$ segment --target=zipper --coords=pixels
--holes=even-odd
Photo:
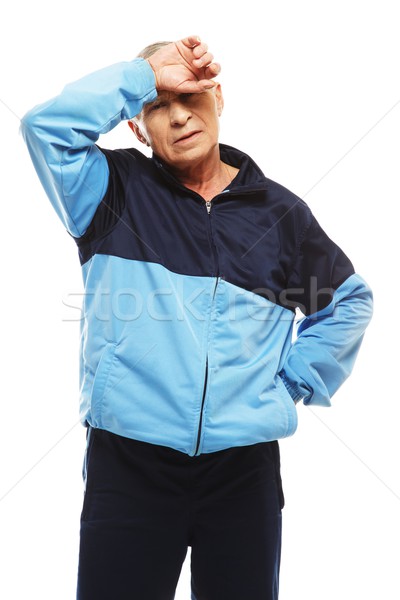
[[[203,413],[206,395],[207,390],[208,376],[208,353],[206,359],[205,374],[204,379],[202,399],[201,403],[200,416],[197,434],[197,439],[195,451],[194,456],[198,455],[202,430],[203,418]],[[214,301],[218,284],[219,277],[217,277],[214,288],[212,298],[212,304]]]
[[[208,374],[208,353],[206,359],[206,365],[201,405],[200,416],[197,433],[197,438],[196,447],[194,455],[196,456],[199,450],[202,430],[203,420],[203,413],[206,395],[207,388]],[[216,251],[213,240],[212,229],[211,224],[211,220],[207,218],[207,225],[209,229],[209,234],[210,244],[214,259],[214,266],[215,264],[214,275],[216,276],[216,280],[213,292],[211,304],[212,305],[214,301],[216,290],[218,284],[219,274],[218,263]],[[210,200],[205,202],[208,215],[210,216],[212,201]],[[210,309],[210,315],[211,313],[211,307]]]
[[[213,236],[212,225],[211,212],[212,204],[212,200],[205,201],[203,200],[206,206],[208,217],[206,220],[207,222],[207,229],[208,227],[210,245],[214,261],[214,269],[213,276],[219,277],[219,273],[218,256],[216,247],[214,241]],[[213,200],[218,197],[217,195]]]
[[[199,448],[202,429],[203,413],[205,399],[207,387],[208,375],[208,357],[207,355],[206,362],[205,375],[203,391],[201,406],[199,423],[198,428],[198,433],[197,437],[196,448],[194,454],[196,456],[198,452]]]

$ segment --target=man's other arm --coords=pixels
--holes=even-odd
[[[294,304],[298,306],[305,316],[299,323],[297,340],[292,344],[280,374],[289,392],[295,401],[303,400],[305,404],[329,406],[331,397],[351,373],[367,327],[372,315],[372,292],[364,279],[354,272],[353,266],[345,254],[325,233],[311,214],[310,219],[297,255],[289,285],[292,291]]]

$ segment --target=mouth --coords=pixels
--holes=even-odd
[[[181,144],[188,143],[193,140],[197,139],[197,138],[201,133],[200,129],[195,131],[189,132],[183,135],[174,142],[174,144]]]

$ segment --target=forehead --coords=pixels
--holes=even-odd
[[[157,104],[166,102],[167,103],[172,102],[175,100],[186,100],[190,97],[193,101],[197,100],[201,101],[207,98],[213,94],[214,89],[210,90],[207,90],[201,93],[177,93],[169,91],[160,91],[156,99],[152,102],[148,103],[144,106],[144,110],[152,106]]]
[[[144,119],[146,120],[154,115],[159,116],[159,111],[153,112],[152,107],[159,105],[167,106],[175,100],[177,100],[194,109],[205,111],[205,110],[210,111],[215,104],[216,98],[221,96],[219,88],[216,87],[209,90],[206,90],[200,93],[185,93],[187,92],[178,93],[162,90],[158,94],[157,98],[153,101],[144,105],[141,112],[135,118],[139,121]]]
[[[185,94],[180,94],[170,91],[161,90],[158,94],[157,98],[156,99],[153,103],[149,103],[151,104],[155,103],[160,100],[165,101],[169,100],[170,101],[180,97],[181,96]]]

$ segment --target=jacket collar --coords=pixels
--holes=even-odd
[[[231,146],[224,144],[219,144],[221,160],[239,169],[239,171],[228,190],[224,193],[248,193],[267,189],[267,179],[261,170],[249,155]],[[158,156],[153,153],[152,159],[154,163],[169,181],[180,187],[184,187],[169,170],[168,167]]]

